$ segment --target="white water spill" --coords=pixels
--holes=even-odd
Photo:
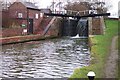
[[[2,50],[0,56],[2,56],[0,65],[1,65],[0,71],[2,71],[2,77],[5,78],[60,78],[69,77],[73,74],[74,70],[74,69],[83,67],[89,65],[90,57],[90,52],[89,52],[87,39],[77,39],[64,38],[60,39],[56,39],[41,41],[30,42],[24,43],[14,44],[8,45],[4,45],[2,48]]]
[[[84,36],[79,36],[79,34],[78,34],[75,36],[70,38],[76,39],[79,38],[84,38],[82,39],[87,38],[89,37]]]

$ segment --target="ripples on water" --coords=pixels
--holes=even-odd
[[[10,78],[57,78],[70,77],[70,76],[73,72],[75,68],[81,67],[89,65],[90,55],[89,50],[88,52],[87,40],[73,39],[55,39],[51,40],[41,41],[22,43],[9,45],[5,45],[2,47],[2,51],[0,55],[2,56],[1,61],[2,61],[0,65],[2,66],[0,69],[2,70],[2,74],[1,77]]]

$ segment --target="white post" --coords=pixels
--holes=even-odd
[[[88,72],[87,77],[88,75],[89,80],[94,80],[95,76],[95,73],[93,71],[89,71],[91,72]]]

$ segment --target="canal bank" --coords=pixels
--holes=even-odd
[[[49,36],[50,35],[42,36],[38,34],[39,35],[30,35],[22,36],[18,36],[8,37],[0,38],[0,45],[10,44],[19,43],[27,42],[32,41],[43,40],[48,39],[52,38],[50,39],[58,37],[57,35],[53,35]]]
[[[105,65],[108,59],[109,54],[110,52],[110,48],[112,40],[113,37],[117,35],[118,35],[118,20],[105,20],[106,26],[105,34],[103,35],[96,35],[93,37],[91,39],[93,45],[91,49],[91,62],[90,66],[85,67],[81,68],[74,69],[76,70],[74,72],[72,76],[71,74],[71,78],[87,78],[87,76],[86,76],[88,72],[92,70],[93,71],[96,73],[96,78],[105,78]]]

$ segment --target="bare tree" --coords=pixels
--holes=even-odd
[[[71,2],[68,1],[67,3],[69,4],[65,5],[65,10],[70,10],[79,11],[92,10],[96,11],[96,13],[106,13],[108,9],[108,7],[106,7],[106,5],[105,1],[91,0],[75,0],[74,2],[70,1]]]
[[[90,6],[88,2],[75,2],[73,3],[68,3],[70,4],[65,6],[66,11],[68,9],[69,10],[80,11],[89,10],[90,8]]]
[[[0,1],[2,9],[8,9],[8,7],[13,3],[8,0],[5,1],[3,0]]]

